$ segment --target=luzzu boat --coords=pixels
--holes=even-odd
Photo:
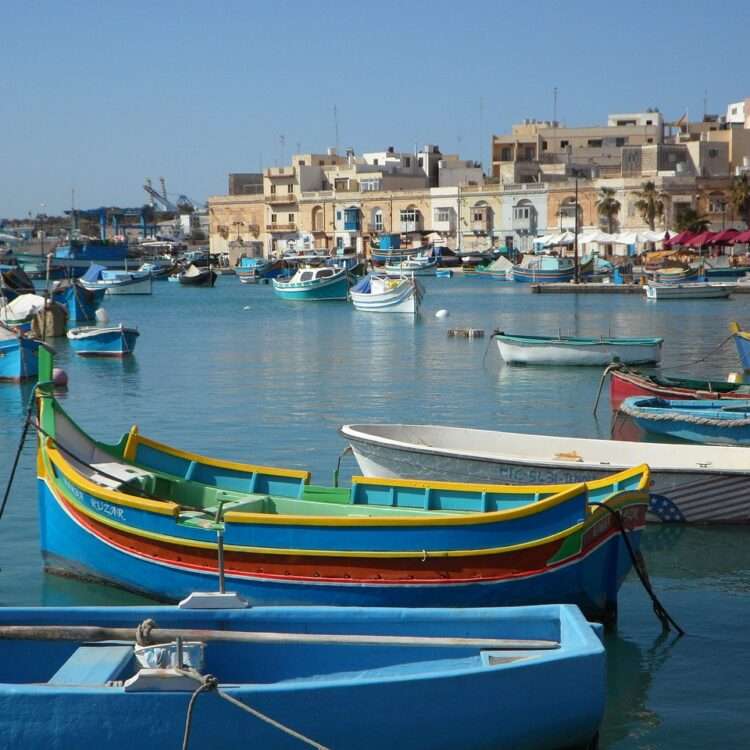
[[[575,272],[575,266],[572,260],[553,256],[542,255],[536,256],[524,256],[522,263],[514,265],[509,274],[515,282],[540,283],[567,282],[573,279]]]
[[[197,697],[189,731],[190,748],[290,750],[307,747],[370,750],[405,747],[415,750],[485,750],[490,747],[520,750],[557,750],[563,736],[566,748],[592,748],[605,709],[606,667],[600,626],[592,626],[570,604],[519,608],[435,609],[296,607],[260,607],[210,610],[167,607],[0,608],[0,733],[5,747],[23,750],[105,747],[109,750],[161,750],[181,745],[191,696],[203,682],[214,694]],[[243,713],[242,705],[262,715]],[[178,656],[177,635],[184,639]],[[282,728],[299,733],[291,738]]]
[[[712,445],[737,446],[750,446],[750,400],[736,400],[732,402],[716,400],[669,400],[653,397],[649,398],[631,397],[622,402],[619,410],[630,417],[645,431],[691,442]]]
[[[346,270],[324,266],[322,267],[300,267],[290,279],[273,279],[273,287],[275,294],[283,299],[295,301],[312,301],[347,300],[350,283],[350,276]]]
[[[67,332],[67,337],[73,350],[78,354],[84,356],[99,356],[120,357],[129,355],[133,353],[139,333],[136,328],[128,328],[120,324],[116,326],[97,327],[93,326],[73,328]]]
[[[608,620],[616,610],[617,590],[632,565],[619,526],[602,504],[619,513],[634,548],[638,550],[648,499],[649,468],[642,466],[591,484],[518,487],[353,477],[351,489],[311,486],[309,472],[233,463],[181,451],[141,436],[135,427],[115,446],[94,441],[67,416],[46,386],[39,386],[39,486],[42,551],[47,569],[102,580],[172,601],[194,591],[216,589],[219,538],[222,534],[227,585],[256,604],[404,606],[484,606],[563,602],[577,604],[590,616]]]
[[[737,322],[732,322],[730,326],[737,352],[742,365],[745,371],[750,371],[750,332],[743,331]]]
[[[656,363],[660,361],[663,338],[653,338],[594,337],[510,335],[496,330],[493,335],[497,342],[500,353],[504,361],[510,364],[541,365],[602,366],[618,361],[624,364],[639,364]]]

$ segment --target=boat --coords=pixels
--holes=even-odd
[[[79,284],[85,289],[91,291],[105,290],[107,295],[122,295],[127,294],[148,295],[152,294],[152,280],[150,271],[139,271],[135,272],[108,270],[102,266],[92,264],[79,279]]]
[[[737,284],[707,282],[665,283],[649,282],[644,287],[647,298],[652,300],[665,299],[726,299],[737,289]]]
[[[175,263],[171,260],[165,260],[155,259],[143,263],[139,266],[138,271],[140,273],[149,273],[153,280],[164,280],[175,271]]]
[[[453,270],[450,268],[438,268],[435,272],[436,278],[444,279],[448,279],[452,278],[453,274]]]
[[[743,331],[737,322],[730,323],[730,329],[740,361],[745,371],[750,371],[750,332]]]
[[[31,328],[32,322],[36,315],[43,311],[47,305],[45,297],[32,293],[25,293],[17,296],[12,300],[4,304],[0,305],[0,322],[6,326],[28,332]]]
[[[77,327],[69,330],[66,334],[72,349],[78,354],[84,356],[97,356],[120,357],[129,355],[133,353],[139,333],[135,328],[125,327],[120,324],[116,326],[101,326]]]
[[[511,280],[513,265],[511,261],[506,256],[501,256],[488,264],[476,266],[474,269],[476,275],[486,277],[493,278],[500,281],[507,281]]]
[[[616,411],[624,399],[631,397],[658,397],[674,400],[727,399],[750,398],[750,386],[721,380],[707,380],[642,373],[622,366],[614,366],[609,369],[610,385],[610,400],[611,408]]]
[[[13,750],[103,747],[113,750],[158,750],[180,746],[216,750],[232,750],[244,746],[274,750],[310,747],[368,750],[402,747],[418,750],[513,748],[517,750],[557,750],[562,736],[567,748],[594,748],[606,702],[606,657],[600,627],[590,625],[576,608],[564,605],[516,608],[438,609],[295,607],[190,608],[179,606],[0,608],[0,705],[0,735]]]
[[[648,273],[649,280],[659,284],[682,284],[686,282],[698,281],[702,275],[700,267],[687,266],[685,267],[664,267]]]
[[[729,446],[750,446],[750,400],[746,399],[731,402],[719,400],[669,400],[656,397],[631,397],[624,400],[620,406],[620,411],[634,420],[639,427],[644,431],[690,442],[708,445]]]
[[[347,300],[351,276],[343,269],[338,270],[325,266],[315,267],[301,266],[290,279],[273,278],[272,282],[275,294],[283,299],[297,301]]]
[[[520,487],[353,477],[349,488],[315,486],[306,471],[235,463],[178,450],[144,437],[134,427],[116,446],[94,441],[69,418],[48,388],[40,386],[38,459],[41,541],[46,568],[53,572],[100,580],[165,600],[177,600],[195,590],[216,589],[219,532],[225,548],[223,559],[232,589],[255,605],[478,606],[575,603],[591,618],[613,620],[618,590],[632,563],[622,537],[623,529],[637,552],[648,500],[649,467],[640,466],[594,483]],[[617,524],[610,511],[619,513],[624,526]]]
[[[403,277],[399,279],[395,279],[383,274],[370,274],[351,288],[350,296],[355,309],[367,312],[388,313],[407,313],[414,314],[418,312],[424,291],[418,282],[412,277]]]
[[[262,258],[245,258],[240,259],[240,264],[236,267],[235,272],[242,284],[257,283],[262,279],[266,279],[275,278],[287,274],[289,267],[287,261],[283,260],[269,260]]]
[[[657,363],[661,360],[662,338],[585,337],[561,336],[556,337],[544,336],[510,335],[500,331],[494,331],[493,336],[497,341],[501,356],[506,363],[513,364],[556,366],[603,366],[618,361],[624,364],[636,364]]]
[[[406,273],[416,275],[428,275],[433,276],[437,267],[437,258],[429,254],[419,254],[409,258],[396,262],[391,261],[385,264],[385,271],[390,276],[400,276]]]
[[[177,280],[181,285],[190,286],[204,286],[213,287],[217,278],[217,274],[209,267],[199,267],[192,263],[188,267],[188,268],[177,275]],[[167,280],[172,280],[171,275]]]
[[[96,310],[100,307],[106,292],[104,288],[89,290],[80,283],[78,279],[66,279],[59,281],[55,281],[50,290],[53,301],[63,305],[67,311],[69,323],[89,322],[96,318]]]
[[[77,277],[83,275],[92,263],[111,269],[125,269],[128,257],[128,243],[106,240],[97,240],[90,238],[77,238],[70,240],[66,243],[55,248],[50,255],[50,265],[64,276],[71,277]],[[44,277],[47,261],[43,256],[30,254],[17,254],[18,264],[38,277]]]
[[[526,255],[520,264],[513,265],[509,272],[513,281],[528,283],[559,283],[572,281],[575,274],[575,266],[572,260],[555,256],[543,255]]]
[[[36,379],[38,371],[38,352],[41,342],[0,322],[0,382],[21,382]]]
[[[397,264],[429,249],[421,246],[405,248],[401,248],[401,239],[399,234],[382,234],[377,239],[377,246],[373,243],[371,250],[371,260],[374,265]]]
[[[589,481],[642,462],[650,465],[652,481],[648,520],[652,522],[696,523],[750,523],[750,495],[747,490],[750,474],[747,449],[740,447],[717,447],[622,441],[514,433],[437,425],[379,424],[351,424],[341,427],[341,433],[351,446],[360,469],[365,476],[501,483],[517,484]]]

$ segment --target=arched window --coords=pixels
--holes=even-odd
[[[323,207],[319,206],[315,206],[312,211],[312,228],[313,232],[321,232],[325,231],[324,220],[324,212]]]
[[[376,232],[382,232],[384,228],[383,219],[383,212],[381,208],[377,207],[372,210],[371,216],[371,220],[372,230]]]

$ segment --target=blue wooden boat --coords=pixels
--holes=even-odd
[[[575,273],[575,267],[572,260],[555,256],[540,255],[538,256],[527,256],[522,263],[513,266],[510,272],[513,281],[527,283],[558,283],[571,281]]]
[[[656,397],[645,398],[639,397],[631,397],[624,400],[620,406],[620,411],[629,416],[645,431],[697,443],[712,445],[745,446],[750,445],[750,400],[734,399],[730,401],[724,400],[668,400]]]
[[[96,310],[100,307],[106,292],[104,288],[91,290],[86,288],[75,279],[56,282],[52,289],[52,297],[54,301],[64,306],[67,310],[69,323],[80,323],[93,321],[96,317]]]
[[[97,327],[93,326],[73,328],[67,332],[67,337],[73,350],[79,355],[88,356],[122,357],[133,353],[139,333],[135,328],[125,327],[121,324],[115,326]]]
[[[518,608],[442,609],[275,607],[206,610],[171,607],[52,607],[0,609],[0,733],[5,747],[21,750],[105,747],[109,750],[159,750],[181,746],[191,695],[196,698],[190,722],[190,748],[288,750],[307,747],[367,750],[407,747],[411,750],[484,750],[491,748],[546,750],[593,747],[605,708],[606,666],[600,630],[568,604]],[[194,694],[202,684],[208,695]]]
[[[37,378],[38,369],[38,350],[41,343],[37,340],[33,339],[19,331],[0,323],[0,382],[20,382]]]
[[[318,268],[308,267],[300,267],[290,279],[273,278],[273,287],[275,294],[283,299],[297,301],[314,301],[347,300],[351,277],[346,270],[323,266]]]
[[[564,602],[579,605],[589,616],[608,620],[616,611],[617,590],[631,566],[620,528],[600,503],[620,513],[632,544],[637,551],[648,502],[649,469],[641,466],[590,484],[515,486],[354,477],[350,488],[311,486],[309,472],[228,462],[182,451],[144,437],[134,428],[115,446],[94,441],[68,417],[50,392],[40,389],[39,485],[42,551],[47,569],[98,579],[174,601],[193,591],[217,588],[217,532],[225,539],[227,576],[232,588],[256,604],[285,604],[366,606],[490,606]]]
[[[750,371],[750,332],[743,331],[737,322],[732,322],[730,326],[738,356],[745,371]]]
[[[114,295],[130,294],[147,295],[152,294],[152,280],[150,271],[139,271],[133,272],[108,270],[102,266],[92,264],[86,272],[80,277],[79,282],[82,287],[91,291],[104,290],[107,294]]]

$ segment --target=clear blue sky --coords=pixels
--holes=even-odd
[[[422,143],[439,144],[444,151],[488,162],[490,136],[525,117],[552,118],[553,86],[559,89],[558,118],[570,125],[603,123],[608,112],[641,110],[656,105],[667,117],[702,116],[705,90],[710,112],[724,112],[727,103],[750,96],[746,36],[750,23],[749,0],[700,1],[636,0],[621,3],[541,0],[452,2],[415,0],[365,2],[239,1],[5,0],[0,29],[0,218],[39,212],[58,213],[69,206],[74,186],[78,208],[105,205],[138,206],[144,204],[143,179],[166,176],[168,191],[198,200],[226,192],[227,174],[279,163],[283,133],[286,159],[295,150],[322,150],[335,142],[333,107],[338,106],[339,147],[353,146],[358,152],[393,146],[407,151]]]

